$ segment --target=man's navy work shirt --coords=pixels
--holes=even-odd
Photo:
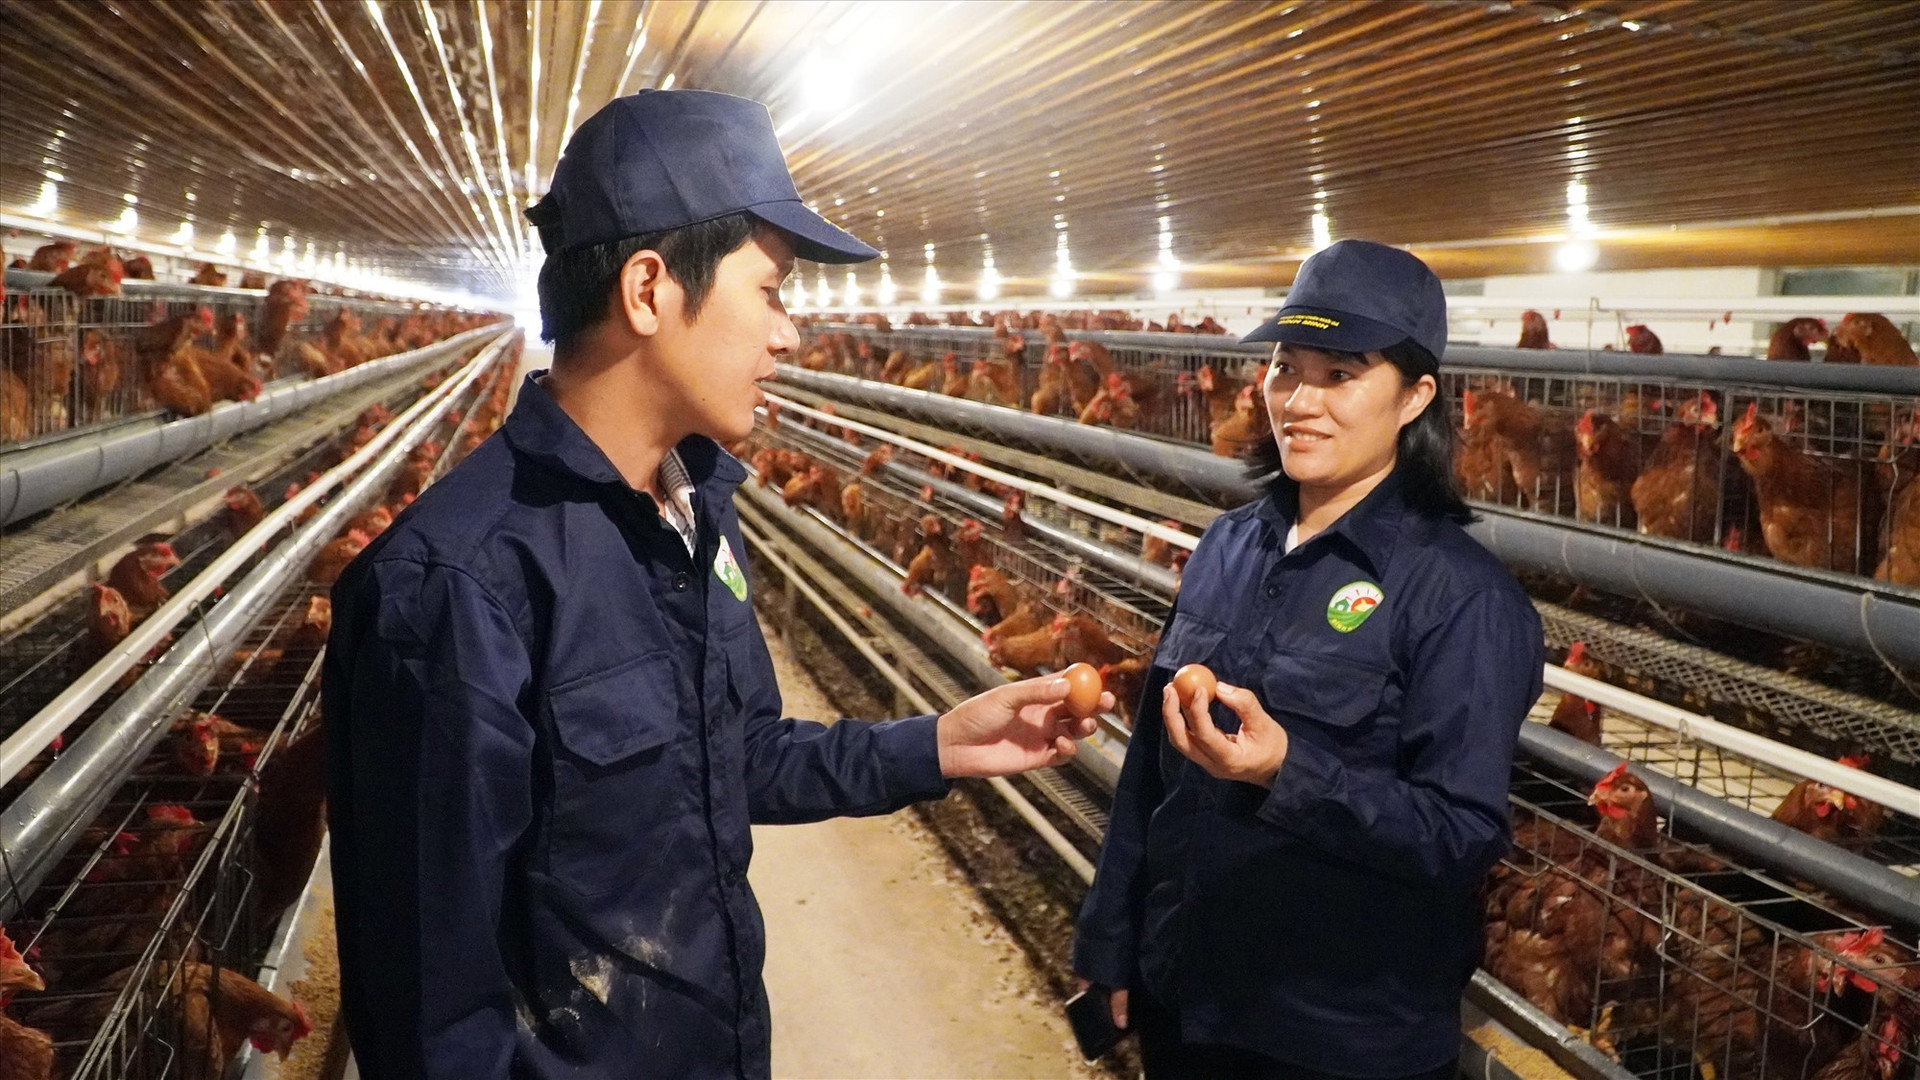
[[[1480,957],[1478,883],[1508,845],[1507,788],[1519,727],[1541,690],[1544,647],[1540,619],[1507,570],[1458,526],[1411,510],[1394,474],[1330,528],[1283,555],[1294,511],[1271,494],[1215,520],[1192,556],[1144,688],[1095,881],[1078,922],[1073,964],[1081,975],[1108,987],[1143,986],[1177,1011],[1185,1041],[1235,1046],[1342,1077],[1405,1076],[1437,1067],[1458,1055],[1460,995]],[[1289,751],[1270,789],[1211,778],[1170,746],[1161,713],[1161,690],[1174,670],[1205,662],[1222,680],[1251,690],[1289,733]],[[1216,704],[1215,719],[1230,731],[1238,719]]]
[[[763,925],[747,880],[751,823],[786,823],[883,812],[944,793],[932,717],[831,726],[782,718],[773,669],[746,590],[743,544],[731,498],[745,470],[708,438],[691,436],[676,447],[696,488],[697,548],[693,556],[647,495],[637,492],[532,377],[502,430],[431,488],[353,563],[333,590],[335,619],[323,675],[332,855],[345,1014],[360,1073],[370,1079],[766,1077],[770,1070],[768,1008],[762,987]]]

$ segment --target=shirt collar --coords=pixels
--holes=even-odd
[[[538,369],[529,373],[503,429],[512,445],[519,452],[558,471],[593,483],[627,485],[606,455],[564,411],[538,380],[547,373]],[[744,467],[710,438],[693,434],[680,441],[667,458],[679,468],[681,480],[696,490],[711,483],[731,489],[747,477]],[[662,478],[668,488],[678,486],[663,460]]]
[[[1306,541],[1296,551],[1318,542],[1322,536],[1340,536],[1363,557],[1376,578],[1382,576],[1394,550],[1404,517],[1409,511],[1403,492],[1404,478],[1396,468],[1359,502],[1327,529]],[[1297,490],[1279,491],[1270,489],[1257,506],[1256,515],[1269,524],[1278,543],[1295,522],[1297,514]]]

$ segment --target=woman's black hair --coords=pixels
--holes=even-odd
[[[688,321],[694,320],[713,286],[720,261],[749,242],[759,222],[752,214],[742,211],[663,232],[643,235],[549,253],[541,267],[537,285],[542,321],[542,338],[564,353],[578,336],[608,315],[623,266],[637,251],[652,250],[660,254],[667,273],[681,286],[685,296],[684,314]]]
[[[1473,513],[1464,499],[1455,468],[1457,436],[1442,395],[1437,393],[1420,415],[1400,429],[1397,438],[1397,462],[1395,467],[1407,503],[1421,514],[1465,524],[1473,520]],[[1247,455],[1246,476],[1285,505],[1297,505],[1298,483],[1284,473],[1278,443],[1271,436],[1258,442]],[[1380,351],[1382,356],[1399,370],[1403,386],[1413,386],[1421,376],[1437,374],[1437,359],[1409,338]],[[1335,353],[1336,357],[1367,362],[1363,354]]]

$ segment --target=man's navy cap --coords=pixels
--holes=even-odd
[[[1410,338],[1439,361],[1444,351],[1448,329],[1445,297],[1439,279],[1423,261],[1405,250],[1374,242],[1349,239],[1332,244],[1305,259],[1277,315],[1240,339],[1244,342],[1281,342],[1330,351],[1362,353],[1380,350]]]
[[[545,198],[526,211],[548,253],[666,231],[744,211],[791,234],[797,256],[824,263],[851,263],[875,258],[880,252],[823,219],[803,203],[788,170],[766,106],[746,98],[700,90],[646,90],[611,101],[580,125],[568,141]]]

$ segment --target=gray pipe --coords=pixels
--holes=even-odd
[[[267,289],[242,289],[234,287],[194,285],[182,282],[162,282],[127,278],[121,282],[122,294],[129,297],[191,303],[260,302],[270,294]],[[420,312],[420,306],[412,302],[336,296],[311,292],[308,301],[349,307],[359,314],[392,315],[404,316]],[[11,293],[47,288],[54,277],[54,273],[9,268],[5,273],[6,289]]]
[[[1746,625],[1866,654],[1909,666],[1920,665],[1920,603],[1867,579],[1798,571],[1778,571],[1733,557],[1687,551],[1641,537],[1613,536],[1480,507],[1479,520],[1468,527],[1468,532],[1507,564],[1566,576],[1586,585],[1628,596],[1644,596]]]
[[[1600,350],[1570,349],[1536,350],[1460,343],[1447,345],[1444,366],[1487,368],[1525,373],[1550,372],[1639,380],[1682,380],[1777,389],[1920,396],[1920,368],[1885,366],[1771,361],[1746,357],[1697,354],[1646,355]],[[1111,331],[1091,332],[1067,331],[1068,339],[1095,341],[1110,349],[1191,355],[1217,355],[1236,363],[1263,362],[1271,356],[1270,344],[1241,344],[1231,336]],[[993,333],[989,328],[947,327],[902,327],[891,333],[966,339],[977,337],[984,348]],[[831,326],[858,337],[878,333],[869,326]],[[1025,331],[1031,343],[1035,332]]]
[[[1022,520],[1028,531],[1076,554],[1118,578],[1141,586],[1170,601],[1178,589],[1178,577],[1169,568],[1144,561],[1138,554],[1123,551],[1091,538],[1023,513]],[[1002,502],[954,482],[933,477],[921,471],[890,465],[891,469],[912,482],[933,486],[936,491],[949,500],[972,509],[989,521],[997,521],[1003,508]]]
[[[1513,1031],[1531,1033],[1526,1041],[1580,1080],[1636,1080],[1635,1075],[1556,1021],[1520,995],[1482,970],[1476,970],[1463,996],[1467,1005]],[[1494,1079],[1518,1078],[1490,1054],[1469,1039],[1462,1041],[1461,1063],[1467,1077]],[[1463,1007],[1463,1013],[1470,1013],[1471,1009]]]
[[[1137,553],[1124,552],[1093,539],[1024,514],[1022,520],[1029,531],[1077,554],[1119,578],[1137,584],[1170,599],[1178,589],[1178,578],[1169,568],[1144,561]],[[947,500],[972,510],[986,522],[1000,522],[1005,503],[983,493],[895,462],[888,462],[882,469],[915,487],[930,486]],[[781,429],[819,447],[833,446],[845,450],[844,443],[823,432],[798,424],[788,424]]]
[[[1734,622],[1912,666],[1920,665],[1920,603],[1894,588],[1852,575],[1826,574],[1670,546],[1654,538],[1612,535],[1566,523],[1534,519],[1477,503],[1480,519],[1467,530],[1506,563],[1565,576],[1579,583],[1628,596],[1647,596]],[[945,422],[966,424],[1039,445],[1095,456],[1110,447],[1129,468],[1211,492],[1230,504],[1254,497],[1256,491],[1240,476],[1238,463],[1195,449],[995,406],[836,375],[800,371],[790,380],[817,392],[869,404],[895,412],[919,412]]]
[[[222,663],[321,547],[333,539],[347,520],[377,498],[403,463],[406,453],[463,396],[464,386],[450,393],[390,447],[386,457],[353,480],[306,525],[271,553],[122,695],[7,807],[0,811],[0,849],[5,849],[11,873],[0,901],[0,920],[12,918],[81,836],[118,789],[170,731],[177,714],[212,680]],[[480,363],[464,376],[473,386],[489,364]]]
[[[856,552],[836,533],[804,514],[790,513],[776,495],[751,483],[739,487],[753,509],[766,516],[778,515],[781,522],[853,580],[893,616],[931,641],[942,653],[961,665],[975,688],[987,688],[1004,684],[1007,677],[989,661],[979,638],[966,631],[953,619],[942,616],[931,604],[904,595],[895,576]],[[1074,764],[1111,790],[1117,782],[1121,762],[1108,754],[1109,744],[1103,739],[1075,756]],[[1124,753],[1124,747],[1116,742],[1113,747]]]
[[[1641,765],[1632,771],[1648,785],[1660,813],[1701,834],[1711,842],[1795,878],[1808,880],[1877,914],[1911,925],[1920,925],[1920,883],[1889,868],[1717,798]],[[1621,763],[1623,759],[1540,723],[1522,724],[1519,748],[1530,758],[1587,781],[1596,781]]]
[[[810,371],[791,365],[781,365],[778,377],[781,382],[898,414],[917,414],[942,423],[959,424],[1094,459],[1116,463],[1137,473],[1159,476],[1185,485],[1204,494],[1234,502],[1246,501],[1256,490],[1242,478],[1240,463],[1186,444],[1130,434],[1109,427],[1078,424],[1074,421],[1031,414],[1020,410],[839,375]]]
[[[1834,363],[1784,362],[1733,356],[1668,354],[1645,356],[1629,353],[1569,349],[1539,350],[1451,344],[1447,349],[1444,367],[1478,367],[1527,373],[1540,372],[1586,375],[1627,380],[1684,380],[1726,386],[1761,387],[1793,391],[1824,391],[1881,395],[1920,396],[1920,368]]]
[[[479,328],[424,348],[376,360],[321,379],[286,381],[265,390],[252,402],[223,402],[202,416],[166,421],[157,418],[113,426],[95,437],[81,435],[49,445],[0,453],[0,526],[8,525],[161,465],[178,461],[220,442],[275,421],[358,386],[441,361],[470,346],[504,332],[500,325]]]
[[[904,595],[895,576],[867,558],[846,558],[852,553],[844,539],[825,526],[803,514],[790,513],[776,494],[749,482],[738,489],[761,514],[778,516],[784,529],[798,534],[814,549],[832,559],[842,571],[886,607],[893,616],[906,622],[961,665],[978,686],[993,686],[1005,681],[1005,676],[988,661],[980,639],[962,629],[954,620],[942,616],[927,604]]]

